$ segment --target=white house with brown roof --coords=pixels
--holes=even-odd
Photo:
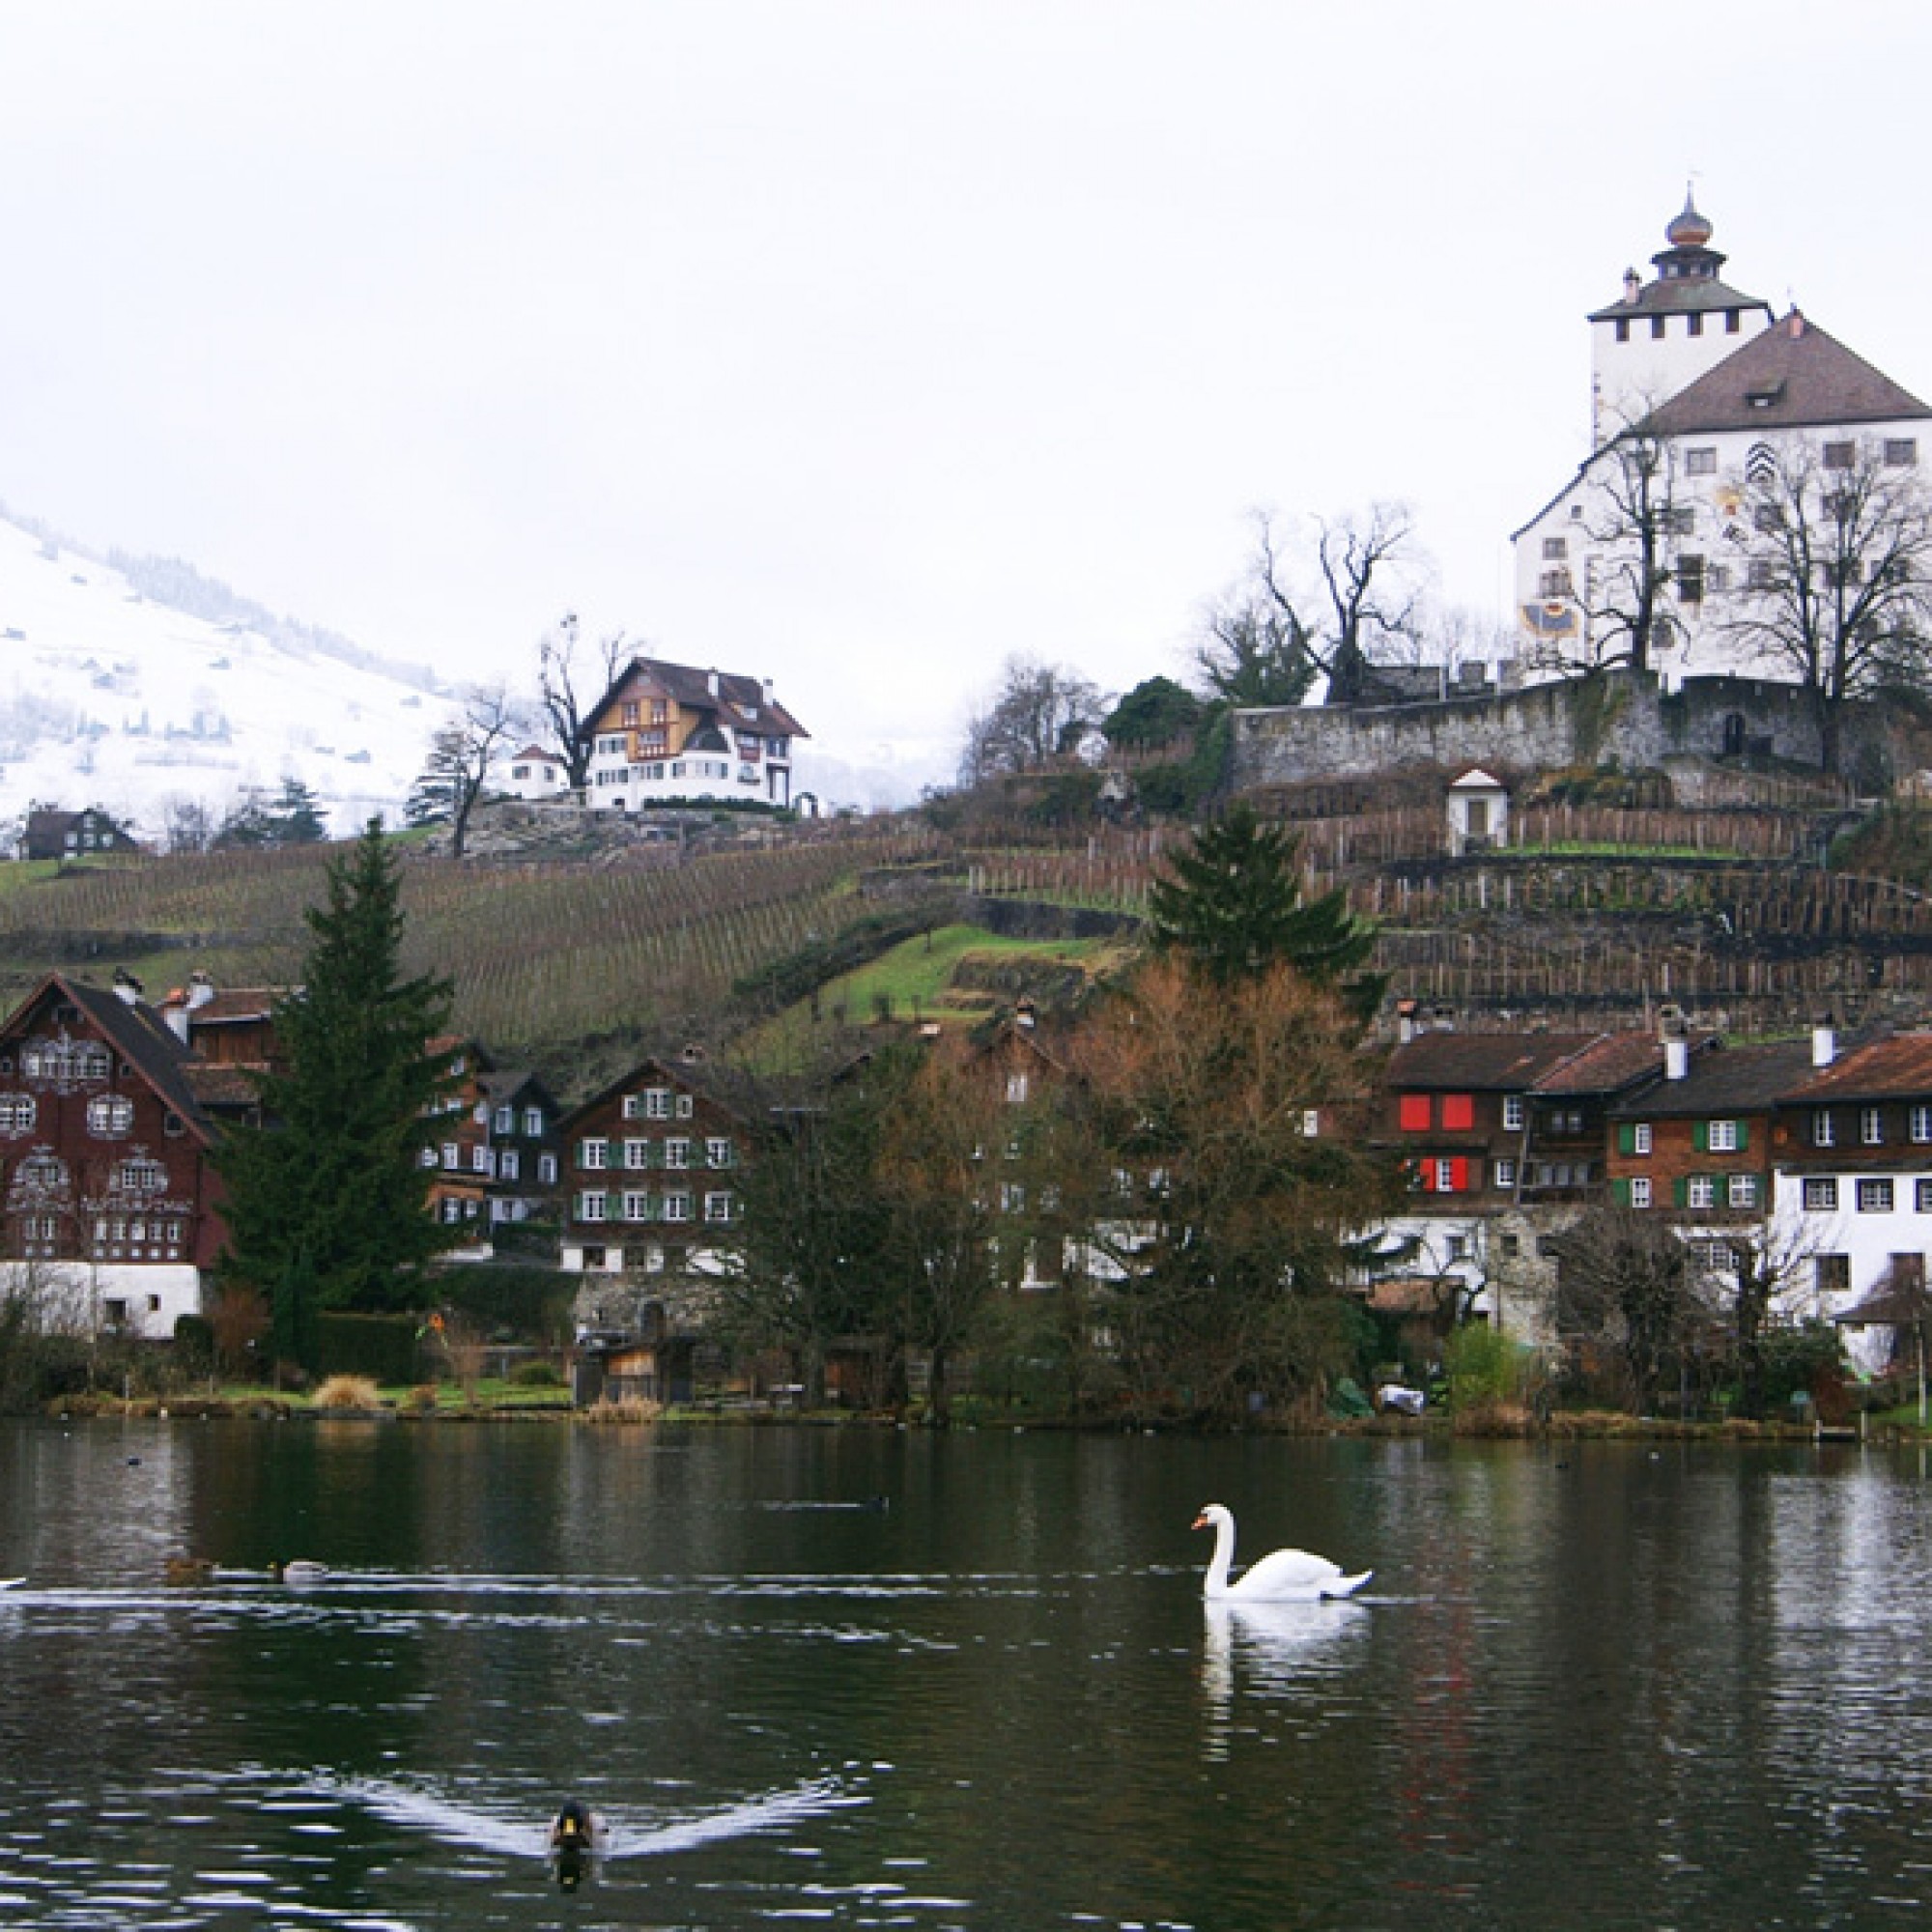
[[[771,680],[699,668],[649,658],[634,658],[593,710],[589,724],[593,744],[586,801],[593,810],[628,811],[652,804],[679,802],[741,802],[781,807],[790,805],[794,741],[810,734],[775,697]]]
[[[525,801],[539,801],[560,798],[569,792],[569,773],[564,761],[555,753],[532,744],[517,752],[504,765],[499,788],[507,795]]]
[[[1776,563],[1760,541],[1762,506],[1752,498],[1783,467],[1867,472],[1900,483],[1932,456],[1932,409],[1794,308],[1782,316],[1720,279],[1725,255],[1711,247],[1712,225],[1687,199],[1648,281],[1629,270],[1622,298],[1593,313],[1592,450],[1576,474],[1514,537],[1517,628],[1529,679],[1622,659],[1630,642],[1634,584],[1645,574],[1663,583],[1647,639],[1650,666],[1670,689],[1688,675],[1788,675],[1750,637],[1751,592],[1765,593]]]

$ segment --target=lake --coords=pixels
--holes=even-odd
[[[0,1575],[27,1579],[0,1596],[0,1926],[131,1927],[1860,1927],[1913,1923],[1932,1908],[1932,1549],[1923,1457],[1875,1448],[1079,1436],[1036,1433],[94,1421],[0,1424]],[[1294,1543],[1377,1574],[1353,1603],[1209,1615],[1199,1597],[1208,1540],[1188,1527],[1205,1500],[1235,1509],[1247,1556]],[[608,1854],[566,1894],[542,1855],[548,1817],[573,1792],[605,1814]],[[328,1563],[326,1581],[296,1590],[261,1573],[292,1556]],[[163,1580],[170,1555],[209,1557],[224,1572],[184,1588]]]

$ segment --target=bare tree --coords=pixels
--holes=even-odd
[[[1817,710],[1823,769],[1837,772],[1845,705],[1898,688],[1924,690],[1932,681],[1927,653],[1928,619],[1932,619],[1932,500],[1909,461],[1888,461],[1884,441],[1802,440],[1776,452],[1761,444],[1749,459],[1742,492],[1749,528],[1741,532],[1745,579],[1725,629],[1811,694]]]
[[[464,696],[459,718],[434,734],[429,753],[406,810],[413,823],[447,822],[451,833],[451,857],[463,857],[469,821],[506,742],[520,727],[520,719],[502,685],[471,688]]]
[[[1679,532],[1683,512],[1674,491],[1675,469],[1669,440],[1646,427],[1647,415],[1638,415],[1598,453],[1591,469],[1592,490],[1581,526],[1592,547],[1582,585],[1571,588],[1586,620],[1587,655],[1581,664],[1560,656],[1545,667],[1594,673],[1619,667],[1647,671],[1656,646],[1669,639],[1671,622],[1665,599],[1674,578],[1667,556],[1668,539]]]
[[[970,718],[960,769],[961,782],[970,785],[998,775],[1038,770],[1074,746],[1086,729],[1097,727],[1108,707],[1097,686],[1069,668],[1016,655],[1006,661],[999,688],[987,706]]]
[[[200,853],[211,849],[218,828],[216,815],[206,800],[183,794],[169,796],[162,804],[162,829],[166,849],[171,853]]]
[[[1400,503],[1378,502],[1362,517],[1313,518],[1314,539],[1300,554],[1287,553],[1270,518],[1259,517],[1256,546],[1245,580],[1209,619],[1208,634],[1196,658],[1215,692],[1236,702],[1255,701],[1232,686],[1252,687],[1256,672],[1265,674],[1295,696],[1263,700],[1295,702],[1316,674],[1327,679],[1325,702],[1341,705],[1375,701],[1384,694],[1374,668],[1413,655],[1422,573],[1409,514]]]
[[[1622,1362],[1631,1401],[1641,1411],[1653,1406],[1666,1362],[1682,1353],[1699,1328],[1711,1324],[1710,1285],[1693,1265],[1689,1247],[1662,1215],[1607,1202],[1592,1208],[1558,1237],[1557,1326],[1566,1340],[1605,1345],[1615,1350]]]
[[[581,793],[587,784],[593,747],[590,726],[598,707],[614,684],[629,653],[622,631],[605,635],[592,645],[583,639],[576,613],[567,613],[539,642],[539,707],[554,750],[566,768],[572,789]]]

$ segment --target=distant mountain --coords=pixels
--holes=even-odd
[[[275,615],[181,562],[112,553],[103,558],[26,519],[0,510],[0,819],[15,820],[32,802],[106,808],[145,838],[158,838],[171,803],[192,798],[220,817],[254,788],[275,791],[291,776],[312,786],[337,835],[349,833],[374,812],[396,821],[433,732],[455,708],[426,668],[385,662],[338,637]]]

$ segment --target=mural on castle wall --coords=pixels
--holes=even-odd
[[[1236,711],[1231,781],[1234,789],[1476,765],[1510,774],[1613,763],[1625,770],[1658,770],[1669,757],[1773,757],[1815,769],[1822,753],[1815,711],[1805,689],[1773,681],[1724,677],[1691,678],[1666,696],[1654,675],[1625,670],[1490,696],[1377,709],[1274,708]],[[1876,782],[1916,767],[1923,753],[1904,741],[1910,725],[1860,705],[1846,719],[1844,768]]]

